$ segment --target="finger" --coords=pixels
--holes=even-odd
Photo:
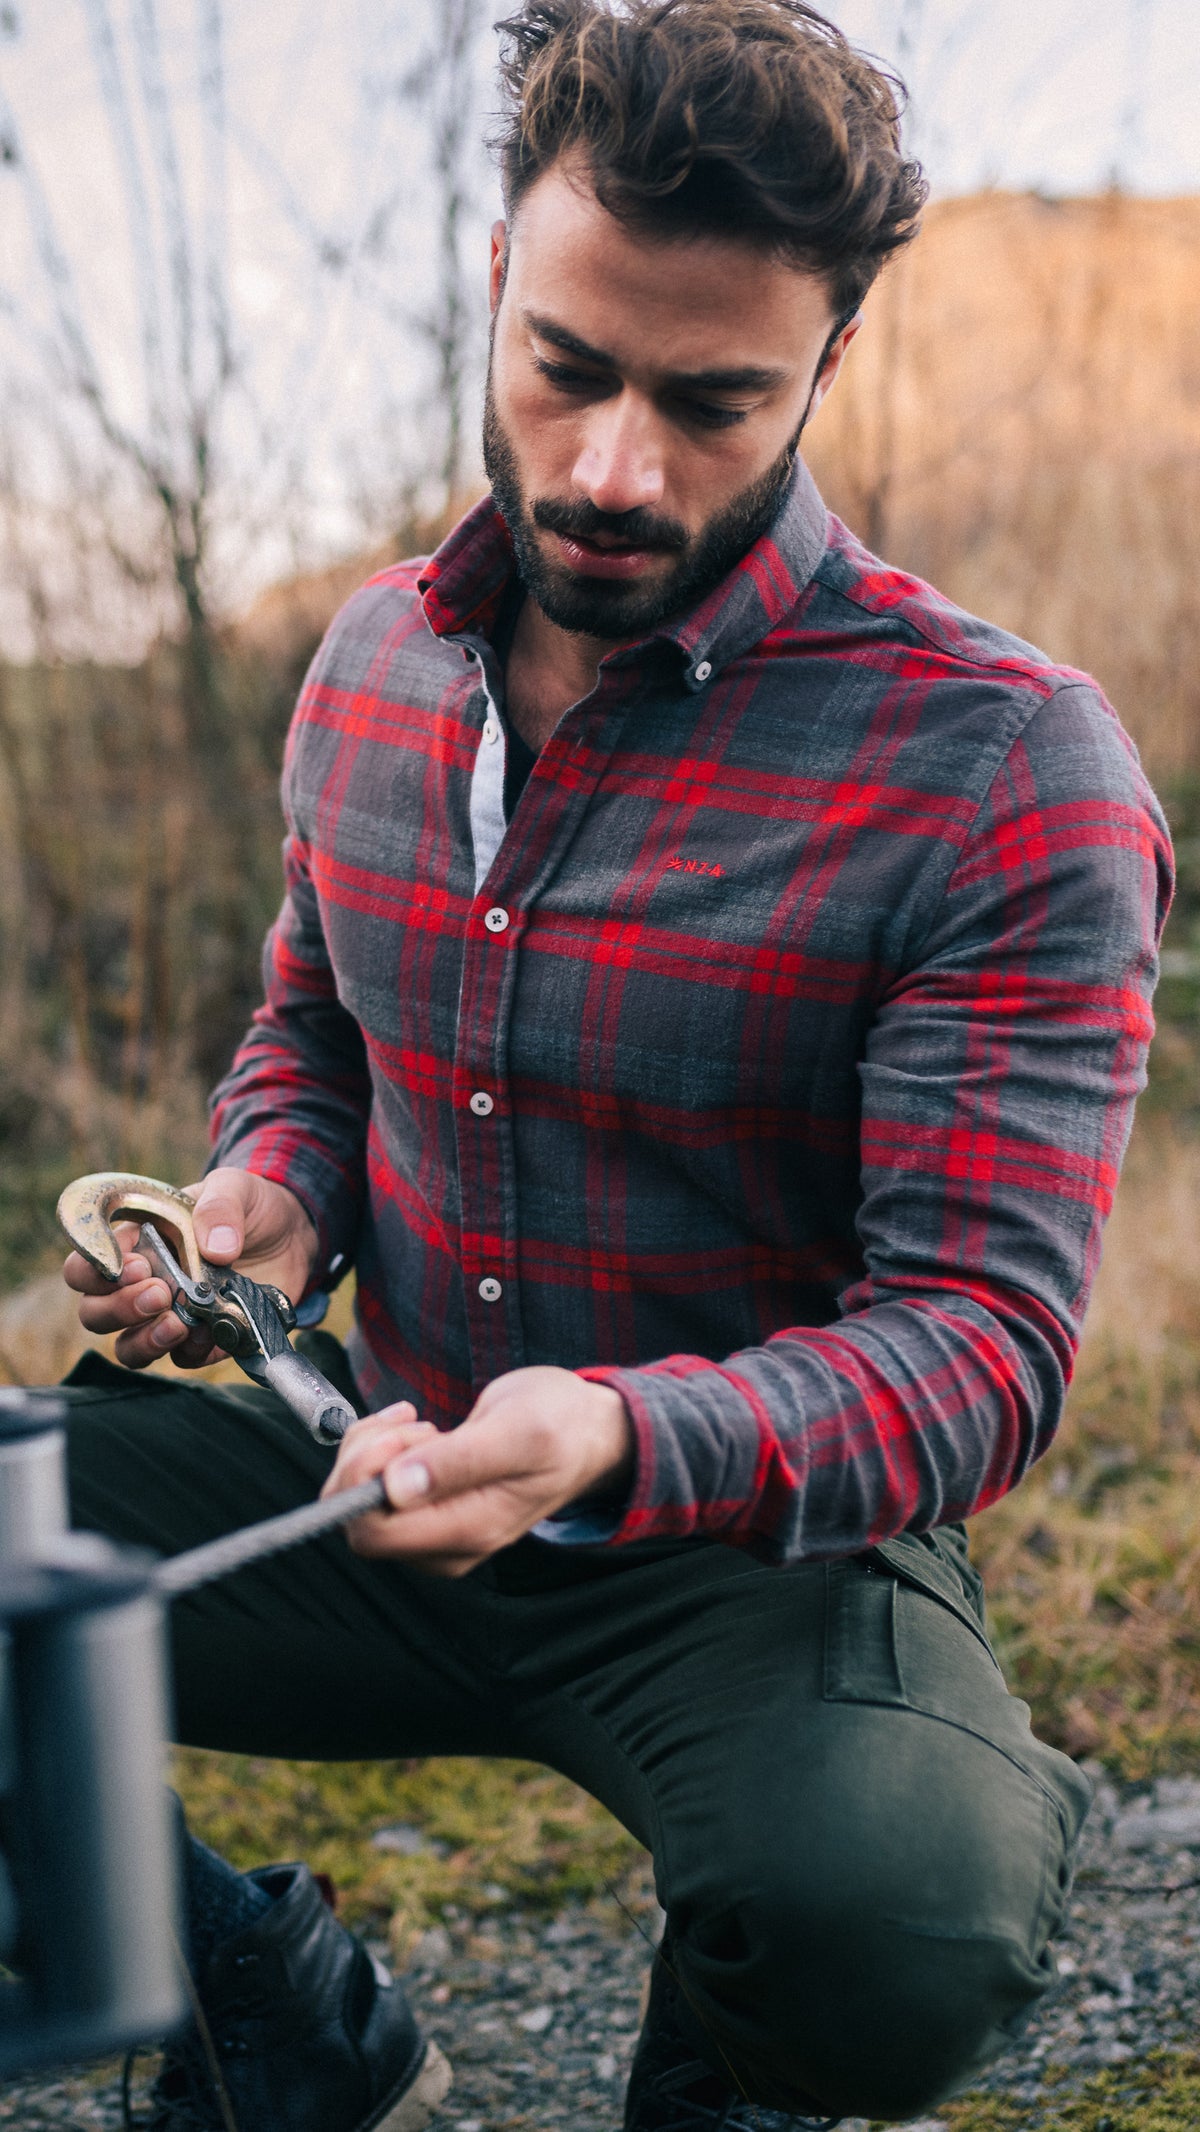
[[[104,1295],[86,1295],[77,1307],[80,1321],[88,1332],[103,1334],[139,1327],[169,1311],[173,1293],[162,1279],[149,1277],[147,1268],[140,1280],[128,1286],[110,1287]]]
[[[220,1352],[213,1344],[205,1331],[186,1328],[172,1312],[160,1318],[153,1326],[121,1333],[115,1345],[116,1359],[126,1367],[135,1369],[142,1368],[168,1355],[176,1366],[189,1369],[201,1367],[220,1357]]]
[[[551,1483],[547,1489],[539,1468],[545,1451],[544,1431],[536,1427],[522,1429],[511,1416],[503,1426],[465,1425],[448,1434],[434,1434],[373,1469],[382,1470],[391,1513],[373,1513],[348,1529],[352,1547],[365,1554],[401,1553],[416,1558],[451,1555],[480,1560],[519,1535],[560,1502]]]
[[[331,1495],[374,1477],[390,1459],[409,1446],[435,1434],[432,1424],[418,1420],[415,1408],[407,1401],[378,1415],[370,1416],[351,1425],[341,1443],[335,1464],[321,1493]]]
[[[201,1368],[223,1358],[224,1352],[214,1343],[206,1330],[202,1328],[191,1328],[185,1341],[171,1347],[170,1351],[171,1361],[175,1367],[190,1370]]]
[[[387,1513],[374,1512],[348,1526],[347,1536],[354,1551],[367,1556],[399,1557],[440,1573],[456,1573],[445,1566],[456,1562],[467,1568],[520,1537],[540,1513],[536,1509],[530,1517],[527,1506],[499,1490],[468,1494],[431,1505],[426,1497]]]
[[[419,1456],[406,1454],[388,1464],[384,1473],[389,1499],[399,1508],[423,1495],[435,1503],[505,1483],[516,1483],[547,1466],[554,1446],[547,1441],[547,1432],[535,1418],[511,1410],[498,1417],[467,1422],[421,1446]],[[414,1469],[411,1475],[404,1474],[407,1461]]]
[[[243,1251],[246,1225],[247,1173],[231,1169],[213,1171],[198,1189],[192,1223],[202,1255],[218,1264],[231,1264]]]
[[[139,1368],[180,1347],[187,1338],[189,1330],[172,1311],[164,1311],[150,1324],[120,1332],[114,1351],[119,1362],[128,1367]]]
[[[120,1287],[148,1279],[153,1270],[148,1260],[135,1249],[140,1232],[135,1225],[121,1224],[113,1231],[124,1255],[121,1274],[115,1281],[102,1274],[78,1251],[71,1251],[64,1262],[63,1275],[66,1284],[76,1292],[93,1295],[112,1295]]]

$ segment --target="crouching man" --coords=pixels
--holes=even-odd
[[[803,427],[837,378],[875,273],[915,233],[925,187],[900,147],[894,85],[797,0],[529,0],[505,28],[504,223],[494,233],[485,457],[492,489],[431,556],[385,570],[337,616],[303,689],[286,756],[287,893],[266,952],[266,998],[216,1098],[214,1157],[195,1223],[207,1254],[305,1296],[355,1262],[358,1312],[344,1377],[363,1416],[332,1465],[266,1392],[129,1376],[156,1355],[207,1359],[133,1252],[115,1293],[69,1262],[89,1328],[117,1332],[122,1369],[90,1358],[69,1386],[76,1520],[169,1552],[382,1471],[392,1511],[179,1603],[173,1620],[180,1737],[194,1744],[288,1757],[504,1754],[539,1759],[585,1785],[650,1848],[668,1924],[627,2098],[627,2132],[906,2117],[938,2103],[1003,2050],[1047,1985],[1088,1787],[1004,1689],[959,1520],[1015,1485],[1055,1432],[1144,1058],[1170,858],[1161,817],[1099,689],[873,557],[825,510],[799,454]],[[402,2001],[323,1911],[301,1867],[242,1878],[195,1844],[187,1852],[193,1963],[240,2132],[412,2132],[443,2087]],[[158,2082],[158,2132],[225,2122],[186,2040]]]

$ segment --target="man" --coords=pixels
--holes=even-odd
[[[958,1520],[1013,1485],[1054,1433],[1143,1063],[1169,860],[1162,819],[1098,690],[865,553],[824,510],[796,451],[804,425],[837,378],[874,273],[915,232],[924,186],[900,150],[893,88],[810,8],[780,0],[531,0],[506,27],[505,225],[494,233],[485,499],[430,558],[383,572],[337,618],[304,688],[288,748],[287,898],[267,950],[266,1000],[216,1099],[214,1163],[196,1217],[207,1254],[307,1295],[356,1261],[359,1311],[346,1377],[364,1411],[333,1466],[261,1392],[186,1391],[87,1362],[71,1385],[75,1507],[81,1522],[170,1550],[382,1471],[393,1508],[335,1541],[202,1592],[174,1610],[179,1731],[194,1743],[308,1757],[493,1752],[541,1758],[589,1787],[651,1847],[668,1924],[626,2104],[629,2132],[915,2115],[1002,2051],[1047,1983],[1088,1787],[1003,1689]],[[395,1984],[370,1976],[296,1867],[244,1881],[194,1845],[187,1855],[194,1964],[241,2131],[354,2132],[417,2124],[440,2089]],[[117,1331],[122,1362],[205,1359],[134,1254],[115,1294],[69,1263],[87,1326]],[[187,2079],[186,2044],[159,2085],[159,2126],[224,2121]]]

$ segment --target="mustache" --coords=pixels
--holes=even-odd
[[[553,499],[543,499],[533,504],[531,515],[539,527],[565,537],[589,539],[602,535],[631,547],[646,547],[681,552],[688,546],[690,535],[679,522],[637,507],[619,515],[606,513],[584,498],[573,502]]]

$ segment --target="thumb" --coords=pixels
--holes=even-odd
[[[198,1244],[203,1255],[217,1264],[230,1263],[242,1253],[245,1233],[246,1173],[230,1169],[214,1171],[204,1182],[196,1199],[193,1221]]]

